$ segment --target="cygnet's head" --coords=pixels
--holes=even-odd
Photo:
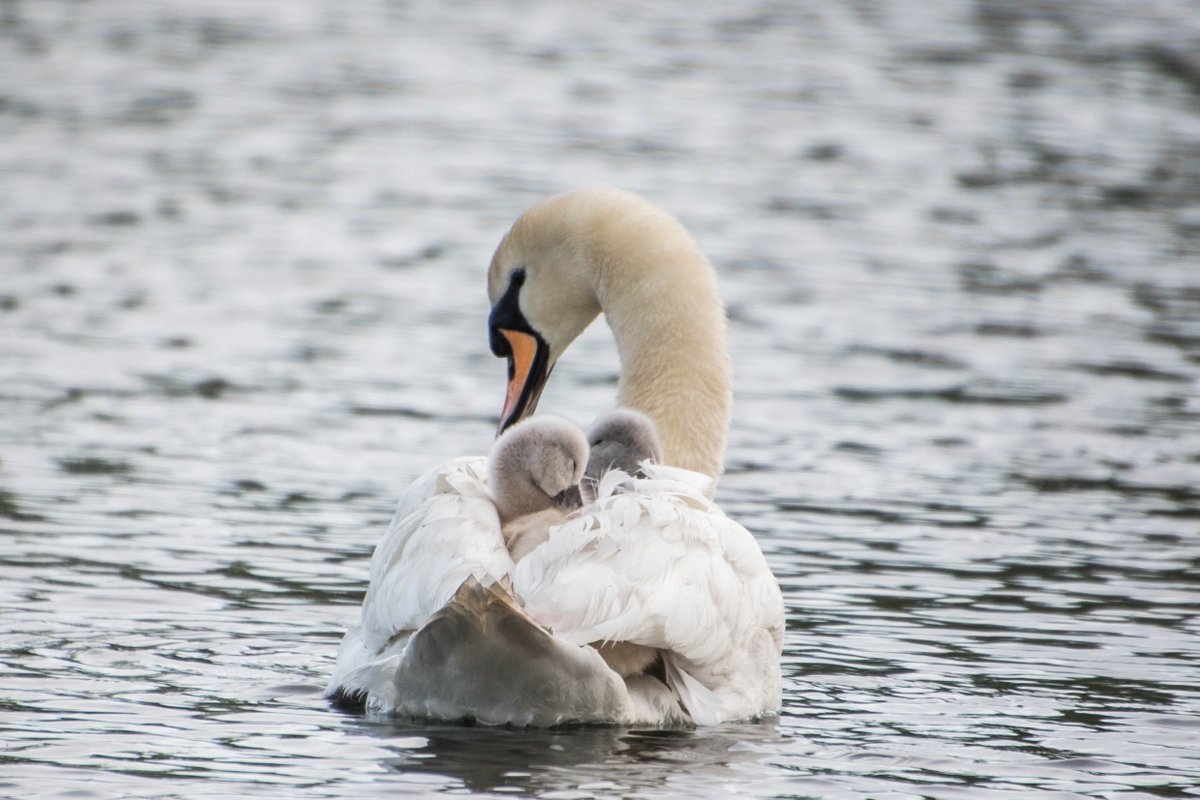
[[[588,448],[586,436],[578,427],[562,419],[548,416],[531,417],[514,425],[495,441],[488,459],[489,484],[503,523],[521,516],[552,508],[568,511],[579,508],[582,503],[578,486],[588,462]]]
[[[663,460],[663,453],[653,421],[644,414],[627,408],[620,408],[602,415],[594,422],[587,435],[590,452],[586,473],[587,478],[598,480],[608,471],[616,467],[635,477],[645,477],[639,463],[648,459],[661,464]]]

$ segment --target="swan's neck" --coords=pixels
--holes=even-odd
[[[713,268],[680,224],[671,219],[671,236],[662,236],[661,220],[654,237],[637,237],[624,228],[620,237],[598,240],[618,243],[598,254],[596,294],[619,349],[621,366],[619,403],[649,415],[656,425],[667,463],[717,477],[723,472],[724,455],[732,405],[730,360],[726,340],[726,321]]]

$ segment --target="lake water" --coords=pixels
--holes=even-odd
[[[584,797],[1181,798],[1200,796],[1200,20],[1192,1],[576,3],[8,0],[0,12],[0,792],[16,797],[349,797],[458,794]],[[439,460],[487,449],[502,399],[505,366],[487,351],[483,270],[510,220],[539,196],[597,182],[638,190],[681,217],[717,265],[731,314],[737,403],[720,503],[757,535],[786,593],[785,705],[778,719],[690,731],[583,729],[542,732],[373,722],[331,710],[320,696],[344,628],[357,615],[370,555],[404,486]],[[613,404],[617,361],[605,327],[595,326],[562,361],[541,406],[584,423]]]

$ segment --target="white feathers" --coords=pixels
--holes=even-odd
[[[497,512],[483,480],[483,458],[458,458],[422,476],[406,490],[385,536],[373,554],[370,567],[370,585],[364,599],[360,624],[346,634],[326,693],[344,688],[346,676],[373,662],[402,651],[408,636],[445,605],[468,577],[491,583],[508,576],[514,565],[501,535]]]

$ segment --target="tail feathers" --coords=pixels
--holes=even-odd
[[[692,725],[692,719],[681,706],[679,697],[664,683],[653,675],[646,673],[625,678],[631,705],[631,718],[634,724],[651,725],[658,727],[683,727]]]
[[[485,586],[468,577],[448,603],[413,634],[402,654],[362,667],[343,682],[344,690],[368,689],[367,710],[421,718],[472,719],[482,723],[545,726],[568,722],[613,721],[628,716],[628,696],[623,682],[593,649],[560,641],[526,615],[503,585]]]
[[[668,655],[664,659],[665,676],[667,684],[678,699],[680,704],[686,711],[692,722],[699,725],[713,725],[724,719],[722,698],[691,675],[677,662],[676,658]]]

